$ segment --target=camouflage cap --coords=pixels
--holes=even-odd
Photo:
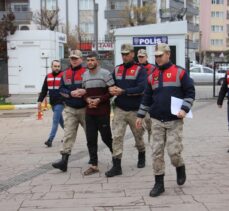
[[[134,51],[134,49],[133,45],[129,44],[122,44],[121,49],[121,53],[129,53],[133,51]]]
[[[72,50],[70,53],[69,59],[70,58],[81,58],[82,56],[82,52],[79,50]]]
[[[144,49],[139,49],[138,52],[137,56],[147,56],[147,51]]]
[[[164,54],[166,52],[170,52],[171,51],[169,45],[165,43],[160,43],[156,45],[155,50],[155,55],[158,56]]]

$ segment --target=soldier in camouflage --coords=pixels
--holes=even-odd
[[[156,46],[155,57],[157,65],[156,69],[153,72],[148,78],[148,85],[144,93],[144,96],[138,112],[138,118],[136,122],[136,127],[139,128],[142,126],[143,119],[148,111],[152,120],[152,138],[153,136],[152,149],[153,167],[155,178],[155,184],[153,188],[150,192],[150,197],[155,197],[164,192],[164,175],[165,171],[164,150],[166,146],[172,165],[176,167],[177,177],[177,185],[183,185],[186,180],[185,165],[181,154],[183,149],[182,141],[183,119],[191,108],[195,97],[195,89],[192,81],[184,69],[175,65],[170,62],[170,47],[166,44],[163,43]],[[179,112],[175,115],[172,114],[170,109],[171,105],[171,97],[173,96],[184,100]]]

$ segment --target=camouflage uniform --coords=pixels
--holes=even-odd
[[[147,113],[144,119],[143,127],[148,133],[148,141],[149,143],[152,135],[152,121],[150,117],[149,113]]]
[[[79,123],[85,130],[85,108],[77,109],[66,106],[64,110],[64,119],[65,123],[64,132],[63,149],[61,150],[61,154],[71,154],[71,151],[75,142],[76,137],[78,129]]]
[[[127,125],[129,125],[132,132],[134,136],[136,144],[135,145],[139,152],[141,152],[145,151],[145,146],[143,138],[144,130],[142,129],[136,129],[135,125],[137,112],[133,111],[125,111],[117,107],[114,110],[114,118],[112,123],[113,137],[113,156],[118,158],[121,159],[123,150],[123,141]]]
[[[152,118],[152,134],[153,138],[152,149],[153,167],[154,173],[156,175],[160,175],[164,174],[165,170],[164,152],[164,148],[167,147],[168,154],[170,158],[172,164],[176,167],[178,167],[184,165],[184,162],[182,156],[181,158],[181,153],[183,149],[182,140],[183,125],[183,121],[182,119],[171,121],[166,122],[162,122],[156,119]]]

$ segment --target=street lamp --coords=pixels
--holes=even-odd
[[[99,9],[98,3],[95,2],[95,0],[93,0],[94,16],[94,38],[95,46],[95,50],[98,54],[98,7]]]

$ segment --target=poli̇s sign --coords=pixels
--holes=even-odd
[[[166,36],[156,36],[154,37],[133,37],[133,45],[136,45],[134,46],[139,45],[143,46],[146,45],[155,45],[161,43],[168,43],[168,37]]]

